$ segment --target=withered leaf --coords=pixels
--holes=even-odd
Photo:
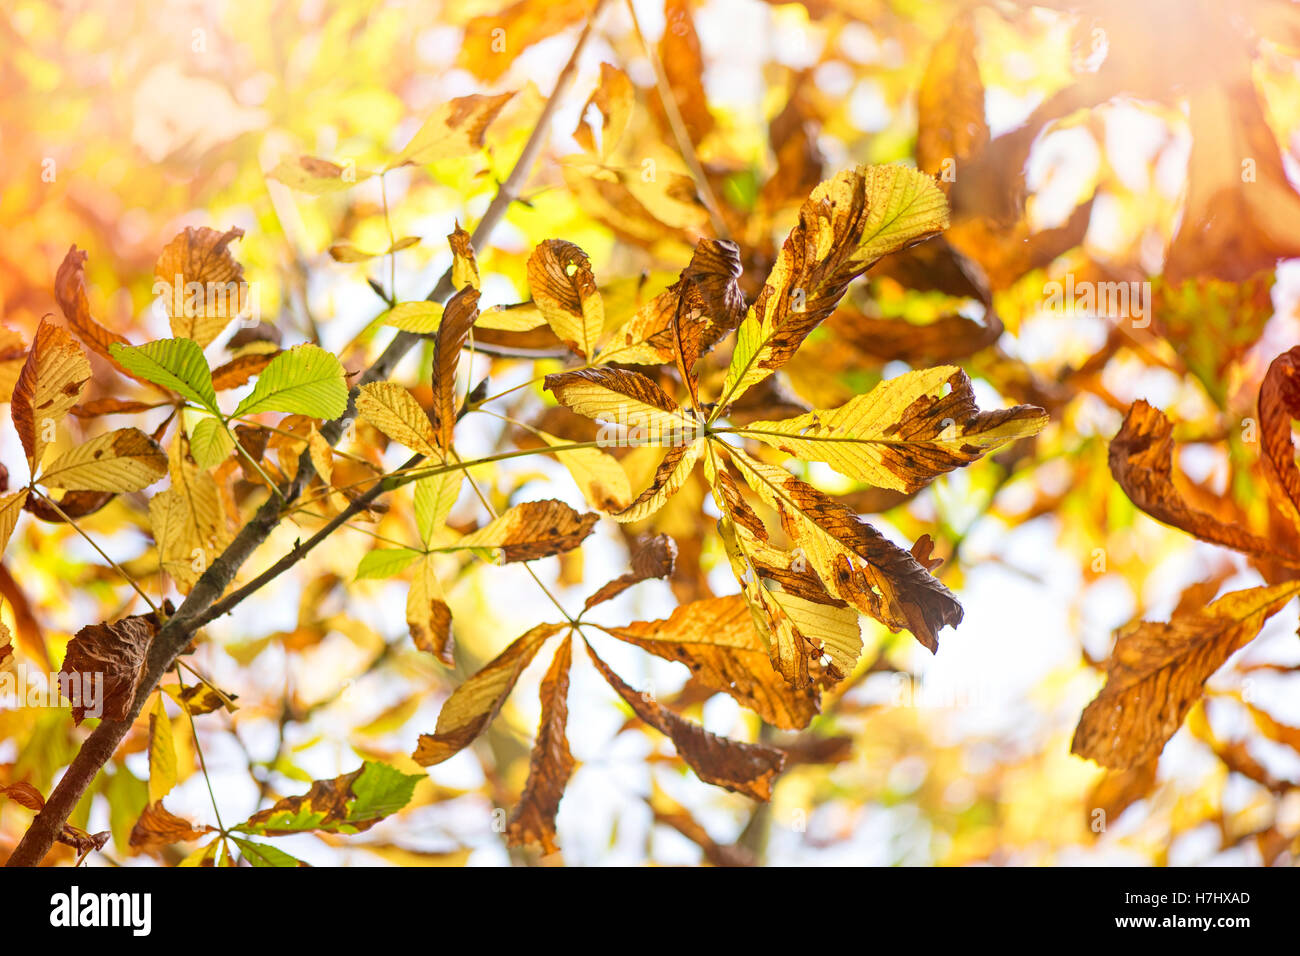
[[[989,130],[985,120],[984,91],[976,58],[976,36],[969,14],[956,19],[933,48],[919,87],[916,154],[918,169],[939,177],[939,186],[946,192],[957,176],[956,162],[981,151],[989,141]]]
[[[60,673],[71,677],[72,711],[75,723],[79,724],[88,716],[123,721],[130,712],[149,647],[159,628],[158,618],[153,612],[124,618],[112,623],[90,624],[80,629],[69,644]],[[88,712],[102,707],[102,713]]]
[[[680,757],[706,782],[764,801],[770,799],[772,783],[784,766],[785,758],[783,752],[761,745],[744,743],[716,735],[685,719],[631,688],[599,657],[588,643],[587,651],[598,671],[641,720],[660,731],[672,741]]]
[[[432,556],[426,554],[416,563],[406,605],[406,617],[409,631],[415,646],[432,654],[449,667],[454,665],[453,646],[451,631],[451,612],[435,569]]]
[[[635,89],[625,73],[608,63],[600,63],[601,76],[599,84],[587,101],[580,115],[578,124],[573,134],[575,140],[586,150],[607,160],[612,154],[628,125],[635,102]],[[599,126],[590,118],[593,110],[599,115]],[[595,132],[599,130],[600,140],[597,145]]]
[[[1173,465],[1173,426],[1163,413],[1143,400],[1138,400],[1131,406],[1119,431],[1111,442],[1109,452],[1109,467],[1116,481],[1137,507],[1152,517],[1201,539],[1252,554],[1295,560],[1295,556],[1269,541],[1253,535],[1237,524],[1223,523],[1207,513],[1192,509],[1174,484]],[[1261,419],[1263,415],[1264,396],[1261,392]]]
[[[558,338],[577,353],[585,357],[593,356],[604,325],[604,306],[587,254],[573,243],[552,238],[538,245],[528,260],[527,269],[529,285],[534,302]]]
[[[498,548],[505,563],[532,560],[565,552],[577,547],[591,532],[599,519],[595,513],[580,514],[557,498],[522,503],[513,507],[481,528],[462,537],[455,548]]]
[[[268,836],[284,835],[317,830],[332,833],[355,834],[369,829],[386,817],[404,808],[410,801],[416,785],[424,776],[404,773],[387,764],[366,760],[358,770],[329,779],[313,781],[307,793],[282,799],[271,807],[257,812],[234,829],[240,832]]]
[[[373,382],[362,386],[356,401],[357,412],[360,418],[377,429],[390,439],[425,456],[439,457],[438,436],[429,416],[408,389],[394,382]]]
[[[610,444],[652,444],[676,446],[685,445],[702,434],[701,423],[684,410],[652,380],[638,372],[614,368],[588,368],[548,375],[544,382],[545,388],[553,393],[560,403],[585,417],[623,427],[627,432],[611,439]]]
[[[35,812],[39,812],[45,805],[44,797],[36,787],[26,782],[19,782],[8,785],[0,785],[0,793],[15,801],[22,806]]]
[[[455,98],[442,105],[424,124],[398,156],[388,166],[389,170],[408,164],[423,165],[443,160],[471,155],[483,147],[486,130],[515,93],[508,92],[494,95],[474,94]]]
[[[37,480],[43,485],[75,491],[90,491],[123,493],[140,490],[164,477],[168,470],[168,460],[161,448],[151,437],[135,428],[124,428],[97,436],[68,450],[42,470]]]
[[[249,292],[243,276],[243,268],[228,248],[231,242],[244,236],[243,229],[232,228],[223,233],[206,227],[188,227],[164,247],[155,265],[155,276],[159,283],[175,337],[192,339],[202,348],[210,344],[232,320],[244,313]]]
[[[39,466],[49,433],[48,423],[57,424],[77,402],[84,386],[91,376],[91,369],[83,351],[66,331],[42,319],[13,391],[10,414],[33,472]]]
[[[447,238],[453,255],[452,274],[452,284],[458,291],[469,287],[480,289],[480,277],[475,254],[473,249],[470,235],[456,221],[453,232]]]
[[[668,535],[658,534],[644,540],[630,554],[631,570],[608,582],[587,598],[583,608],[589,609],[601,603],[611,600],[630,587],[649,579],[665,578],[672,574],[678,550],[675,542]]]
[[[443,450],[451,448],[457,416],[456,389],[456,374],[462,349],[478,316],[479,291],[473,286],[467,285],[454,295],[447,304],[436,335],[433,362],[433,384],[435,400],[431,417],[438,445]]]
[[[706,439],[699,439],[687,444],[668,447],[648,486],[624,509],[611,515],[617,521],[625,523],[641,520],[654,514],[683,486],[703,453],[706,443]]]
[[[129,840],[130,847],[147,850],[198,839],[207,833],[215,831],[209,826],[195,827],[192,823],[172,813],[165,808],[159,799],[148,804],[132,829]]]
[[[412,756],[417,763],[428,766],[443,762],[471,743],[494,719],[523,671],[547,640],[564,629],[566,625],[543,623],[531,629],[510,644],[495,658],[457,688],[444,704],[440,712],[434,734],[421,734],[417,749]]]
[[[819,694],[815,688],[796,690],[773,670],[745,600],[741,594],[701,600],[678,606],[666,620],[640,621],[619,627],[603,628],[610,634],[666,660],[677,661],[689,667],[695,679],[713,691],[726,693],[776,727],[793,730],[805,727],[820,710]]]
[[[930,177],[906,166],[862,166],[842,172],[817,186],[800,209],[799,221],[786,240],[758,298],[741,325],[719,405],[723,408],[790,359],[810,332],[831,313],[851,283],[881,257],[937,233],[948,226],[948,209],[943,195]]]
[[[848,508],[779,467],[760,462],[735,449],[730,453],[742,476],[754,491],[781,515],[783,527],[831,594],[896,630],[906,627],[928,650],[937,651],[937,632],[946,625],[957,626],[964,614],[954,595],[927,571],[912,554],[895,545]]]
[[[557,651],[542,682],[540,692],[542,711],[538,734],[531,753],[528,777],[522,796],[507,825],[507,841],[510,846],[530,845],[538,847],[546,854],[557,852],[555,822],[561,798],[575,765],[565,732],[568,715],[569,672],[572,658],[572,634],[566,636]]]
[[[1294,518],[1300,521],[1300,470],[1296,463],[1296,450],[1292,440],[1292,420],[1300,414],[1300,347],[1295,347],[1279,355],[1272,361],[1261,384],[1258,399],[1260,438],[1264,458],[1270,474],[1291,504]]]
[[[72,245],[57,272],[55,282],[55,295],[69,326],[87,346],[106,359],[120,371],[136,379],[118,363],[111,353],[110,347],[114,343],[127,344],[126,339],[102,326],[91,314],[85,287],[85,264],[89,255]]]
[[[278,349],[264,353],[250,353],[237,356],[212,371],[213,386],[216,392],[240,387],[246,384],[252,377],[261,373],[280,352]]]
[[[1139,621],[1120,630],[1107,669],[1107,683],[1082,714],[1072,742],[1072,752],[1112,769],[1125,770],[1156,758],[1202,694],[1204,683],[1233,653],[1255,637],[1265,621],[1288,603],[1300,590],[1300,582],[1280,584],[1227,593],[1206,607],[1176,612],[1168,623]]]
[[[532,45],[553,36],[582,21],[593,11],[593,0],[519,0],[497,13],[474,17],[467,23],[456,64],[482,80],[491,82],[500,78],[519,54]]]
[[[937,476],[968,464],[1007,442],[1035,434],[1047,424],[1048,416],[1040,407],[1025,405],[984,412],[977,407],[969,376],[954,365],[905,372],[831,411],[816,410],[784,421],[755,421],[738,430],[798,458],[825,462],[844,475],[880,487],[906,492],[916,491]]]

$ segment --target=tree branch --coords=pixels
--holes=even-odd
[[[152,642],[134,700],[125,720],[103,720],[90,734],[8,860],[5,866],[35,866],[43,859],[80,799],[128,732],[153,690],[191,640],[233,581],[240,567],[275,529],[283,515],[282,501],[289,504],[297,499],[314,472],[308,451],[303,452],[294,478],[280,487],[280,497],[272,494],[201,577],[174,615],[167,620]],[[607,0],[598,0],[520,156],[472,234],[471,242],[481,246],[519,194],[543,145],[556,108],[575,76],[582,51]],[[420,337],[401,330],[353,386],[344,415],[320,429],[331,446],[340,439],[349,420],[356,418],[355,401],[361,385],[386,379]],[[444,302],[453,290],[450,270],[446,271],[427,299]],[[372,490],[377,497],[383,484]],[[239,593],[252,594],[246,587]]]

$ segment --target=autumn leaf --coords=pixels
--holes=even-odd
[[[416,334],[429,334],[437,330],[441,322],[445,309],[441,303],[423,300],[414,302],[400,302],[381,316],[383,324]]]
[[[587,651],[598,671],[640,719],[661,732],[672,741],[679,755],[703,781],[763,801],[770,799],[772,783],[784,766],[785,758],[780,751],[761,745],[743,743],[716,735],[685,719],[629,686],[600,659],[588,642]]]
[[[28,497],[28,491],[25,489],[8,495],[0,496],[0,556],[4,552],[15,528]]]
[[[567,635],[557,650],[542,682],[540,692],[542,708],[539,730],[531,753],[528,776],[520,802],[511,815],[506,830],[508,844],[512,846],[531,845],[539,848],[546,854],[557,852],[555,822],[561,798],[575,765],[565,732],[568,715],[569,672],[572,656],[572,636]]]
[[[149,774],[148,791],[150,804],[158,803],[171,791],[178,781],[178,769],[171,722],[166,712],[162,695],[158,694],[155,699],[155,705],[149,716]]]
[[[153,495],[149,502],[149,516],[162,570],[171,576],[182,593],[187,593],[232,537],[216,480],[196,462],[190,453],[190,442],[179,430],[168,452],[168,468],[171,480],[170,487]]]
[[[113,354],[113,345],[127,341],[123,337],[105,328],[91,314],[85,284],[85,265],[88,255],[85,251],[79,251],[74,244],[67,253],[56,274],[55,283],[55,294],[69,327],[88,347],[111,362],[120,369],[127,371],[118,363]]]
[[[379,430],[390,439],[425,456],[439,457],[435,429],[429,417],[414,396],[405,388],[393,382],[374,382],[362,386],[357,399],[357,412],[361,419]]]
[[[1201,539],[1247,553],[1296,560],[1284,548],[1254,535],[1238,524],[1223,523],[1208,513],[1192,509],[1174,483],[1173,462],[1173,427],[1163,413],[1141,399],[1132,404],[1119,431],[1109,445],[1109,466],[1115,480],[1137,507],[1152,517]],[[1275,393],[1271,386],[1268,399],[1261,393],[1261,419],[1265,404],[1274,402]],[[1270,406],[1269,414],[1277,415],[1276,406]],[[1277,448],[1276,431],[1272,447]],[[1289,446],[1289,423],[1286,440]]]
[[[424,165],[446,159],[453,159],[473,154],[483,147],[487,128],[514,94],[510,92],[491,96],[476,94],[454,98],[437,109],[387,168],[392,169],[409,164]]]
[[[613,368],[592,368],[552,374],[546,377],[544,385],[561,404],[586,417],[629,429],[623,437],[610,443],[683,445],[702,434],[701,423],[686,412],[653,381],[638,372]]]
[[[611,515],[616,521],[627,523],[643,520],[659,511],[673,495],[677,493],[686,482],[705,449],[706,440],[701,438],[687,444],[668,447],[649,484],[626,508]]]
[[[135,428],[125,428],[97,436],[63,453],[41,471],[37,481],[45,486],[78,491],[102,491],[123,493],[140,490],[164,477],[168,473],[167,457],[152,438]]]
[[[918,113],[917,168],[938,178],[939,187],[947,193],[958,174],[958,161],[981,151],[989,141],[989,130],[985,120],[984,91],[976,55],[977,38],[969,16],[957,18],[932,49],[919,88],[917,108]]]
[[[1274,357],[1261,383],[1258,400],[1260,438],[1264,460],[1268,467],[1268,473],[1292,507],[1293,520],[1300,522],[1300,469],[1296,463],[1296,452],[1292,438],[1292,421],[1300,412],[1300,346]]]
[[[313,831],[352,834],[367,830],[386,817],[403,809],[411,800],[416,784],[424,777],[404,773],[389,765],[366,760],[358,770],[330,779],[314,781],[306,794],[283,798],[269,808],[259,811],[234,829],[238,832],[254,835],[274,836]]]
[[[456,222],[453,232],[446,237],[453,254],[452,275],[452,286],[459,291],[468,287],[479,290],[481,281],[478,266],[470,235]]]
[[[499,79],[519,54],[529,47],[585,19],[592,12],[593,0],[519,0],[496,13],[472,18],[467,24],[456,63],[482,80],[491,81]]]
[[[293,189],[319,196],[347,189],[359,182],[369,178],[373,172],[357,170],[354,164],[342,165],[315,156],[301,155],[296,157],[285,157],[265,175],[269,178],[274,179]]]
[[[663,659],[680,662],[689,668],[694,679],[713,691],[727,694],[769,723],[783,729],[803,729],[820,710],[820,696],[815,687],[796,690],[773,670],[744,596],[738,594],[681,604],[666,620],[640,621],[617,627],[601,628],[611,635],[639,647]]]
[[[12,419],[33,472],[39,466],[45,447],[58,423],[77,402],[83,389],[91,374],[90,365],[81,349],[66,331],[42,319],[14,388],[11,403]]]
[[[176,338],[192,339],[201,349],[211,343],[233,319],[243,314],[248,305],[249,289],[244,280],[242,265],[236,261],[228,247],[230,243],[244,236],[243,229],[233,228],[223,233],[206,227],[189,227],[175,237],[162,251],[155,265],[154,274]]]
[[[455,549],[474,548],[498,548],[505,563],[528,561],[574,549],[591,533],[599,517],[594,514],[580,514],[561,501],[548,499],[520,503],[482,527],[462,537],[455,545]]]
[[[406,604],[406,618],[410,635],[417,647],[432,654],[447,666],[454,666],[453,647],[451,633],[451,612],[443,591],[432,556],[424,555],[416,565]]]
[[[422,734],[412,758],[423,767],[443,762],[470,744],[494,719],[522,673],[548,639],[563,630],[566,625],[544,623],[536,626],[511,643],[499,655],[459,686],[443,705],[433,734]]]
[[[573,136],[582,148],[606,161],[610,158],[627,128],[635,103],[635,89],[625,73],[609,63],[600,63],[600,83],[588,99],[582,110]],[[598,125],[593,118],[593,111],[599,118]],[[599,144],[595,137],[599,132]]]
[[[801,208],[797,227],[788,236],[759,296],[740,327],[718,410],[735,402],[744,392],[787,362],[810,332],[831,313],[851,282],[883,256],[938,233],[949,224],[946,200],[930,177],[901,165],[863,166],[843,172],[817,186]]]
[[[435,400],[431,417],[438,447],[446,452],[453,444],[458,408],[456,389],[456,374],[462,349],[470,334],[478,315],[479,292],[474,286],[466,286],[448,302],[435,339],[432,378]]]
[[[458,497],[463,483],[464,471],[457,469],[421,478],[413,484],[414,511],[421,538],[426,546],[431,544],[439,530],[444,527],[448,516]]]
[[[115,622],[86,625],[78,631],[68,646],[60,673],[71,678],[73,719],[77,725],[88,716],[123,721],[129,714],[150,645],[159,627],[157,616],[151,612],[123,618]]]
[[[583,608],[588,609],[613,599],[629,588],[644,581],[659,578],[666,578],[672,574],[678,551],[676,543],[668,535],[660,534],[646,539],[631,551],[629,571],[608,582],[587,598]]]
[[[1206,607],[1177,611],[1168,623],[1139,621],[1119,631],[1107,669],[1107,684],[1082,714],[1072,742],[1071,752],[1118,771],[1132,768],[1157,757],[1202,694],[1205,682],[1234,652],[1255,638],[1264,622],[1283,607],[1300,591],[1300,583],[1286,583],[1227,593]]]
[[[916,491],[934,478],[976,460],[1005,443],[1033,435],[1047,425],[1048,415],[1036,406],[1017,406],[1004,410],[982,411],[976,406],[970,380],[964,371],[950,365],[906,372],[830,411],[817,410],[783,421],[756,421],[736,430],[738,434],[753,437],[801,459],[826,462],[842,474],[876,486],[906,492]]]
[[[602,331],[605,319],[604,305],[592,271],[588,256],[578,246],[563,240],[551,239],[538,245],[529,259],[527,267],[529,285],[534,302],[558,338],[581,356],[590,357],[595,355],[595,348]]]
[[[946,625],[956,626],[962,619],[962,609],[955,597],[906,551],[898,547],[845,506],[778,467],[754,459],[735,448],[730,454],[748,485],[781,516],[783,527],[831,594],[895,630],[906,628],[929,650],[937,652],[939,630]]]

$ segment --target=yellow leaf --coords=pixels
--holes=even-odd
[[[167,475],[167,457],[153,439],[136,428],[125,428],[97,436],[57,457],[39,476],[38,482],[46,486],[70,490],[122,492],[138,491]]]
[[[13,391],[11,405],[12,419],[34,473],[39,465],[43,452],[59,421],[77,402],[84,386],[91,376],[91,368],[81,348],[64,329],[42,319]]]
[[[233,319],[243,314],[248,305],[249,289],[244,281],[242,265],[235,260],[228,247],[231,242],[243,236],[243,229],[233,228],[223,233],[206,227],[190,228],[179,234],[164,248],[155,265],[155,274],[175,338],[189,338],[203,348],[211,343]]]
[[[529,284],[534,302],[559,339],[584,357],[592,357],[604,324],[604,306],[586,253],[573,243],[552,239],[539,244],[529,258],[527,268]]]
[[[452,99],[439,108],[425,123],[408,144],[387,168],[391,169],[408,164],[423,165],[445,159],[458,158],[473,154],[483,147],[485,133],[488,126],[514,94],[509,92],[496,95],[470,95]]]
[[[969,377],[953,365],[906,372],[830,411],[814,411],[783,421],[756,421],[736,430],[801,459],[825,462],[842,474],[873,485],[909,493],[919,489],[934,477],[970,463],[1005,443],[1037,433],[1049,422],[1046,412],[1032,405],[985,412],[977,408]]]
[[[425,456],[440,457],[432,424],[429,417],[414,396],[403,386],[390,382],[377,382],[362,386],[356,403],[359,416],[391,439]]]
[[[177,759],[173,740],[172,725],[165,708],[162,694],[156,694],[155,705],[149,717],[149,776],[148,785],[149,803],[160,802],[177,783],[178,777]]]
[[[632,499],[631,491],[627,475],[619,461],[609,454],[597,448],[572,449],[557,453],[555,457],[566,467],[589,504],[603,511],[619,511],[628,506]],[[567,444],[564,440],[544,432],[537,433],[549,446],[559,446]]]

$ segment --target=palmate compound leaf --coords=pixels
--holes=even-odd
[[[1033,435],[1046,425],[1049,417],[1040,407],[1025,405],[983,412],[977,406],[967,373],[953,365],[906,372],[830,411],[817,410],[783,421],[756,421],[737,429],[738,433],[764,442],[800,459],[825,462],[841,474],[876,486],[908,493],[918,490],[935,477],[972,462],[1005,443]]]
[[[510,817],[506,830],[508,846],[530,845],[537,847],[547,854],[556,852],[556,818],[563,793],[575,766],[575,760],[569,748],[566,733],[568,710],[569,673],[572,659],[572,634],[565,637],[555,654],[540,687],[541,717],[538,732],[530,757],[528,777],[519,803]]]
[[[1168,623],[1139,621],[1120,630],[1107,669],[1107,684],[1082,713],[1072,744],[1072,752],[1112,769],[1125,770],[1156,758],[1203,693],[1205,681],[1236,651],[1255,638],[1265,621],[1284,607],[1300,590],[1300,582],[1291,582],[1227,593],[1206,607],[1189,607],[1176,610]]]
[[[736,447],[727,451],[742,477],[764,503],[779,513],[784,531],[832,596],[849,604],[896,631],[906,627],[926,649],[937,652],[939,629],[960,623],[963,611],[956,598],[910,553],[891,542],[849,508],[781,468],[754,459]]]
[[[192,339],[201,349],[210,344],[232,320],[245,313],[250,290],[244,279],[242,265],[230,254],[229,244],[244,235],[242,228],[233,228],[223,233],[206,227],[189,227],[172,239],[159,255],[154,271],[174,337]]]
[[[128,372],[140,378],[159,385],[214,412],[219,413],[212,374],[201,347],[189,338],[174,338],[154,341],[138,347],[117,343],[110,346],[111,356]]]
[[[452,99],[440,106],[387,168],[392,169],[408,164],[423,165],[439,161],[472,155],[484,146],[485,131],[515,93],[508,92],[495,95],[469,95]]]
[[[511,508],[482,527],[460,538],[455,545],[445,546],[445,550],[473,548],[498,549],[505,563],[528,561],[561,553],[577,547],[591,532],[599,519],[595,513],[580,514],[563,502],[552,498],[522,503]]]
[[[744,596],[738,594],[700,600],[678,606],[666,620],[638,621],[624,626],[603,628],[607,633],[668,661],[677,661],[687,666],[696,680],[713,691],[729,694],[741,705],[757,713],[764,721],[784,730],[803,729],[820,710],[819,694],[815,686],[797,690],[774,671]]]
[[[529,259],[527,266],[528,281],[534,302],[558,338],[582,357],[594,357],[605,319],[604,305],[586,253],[573,243],[552,238],[538,245]]]
[[[46,486],[74,491],[94,491],[124,493],[140,490],[166,476],[168,469],[167,457],[159,445],[148,435],[135,428],[124,428],[97,436],[64,452],[40,472],[36,482]]]
[[[274,836],[313,831],[353,834],[367,830],[386,817],[403,809],[410,801],[421,776],[406,774],[387,764],[366,760],[358,770],[330,779],[314,781],[306,794],[281,799],[271,807],[256,813],[234,829],[238,832],[255,835]]]
[[[740,326],[718,409],[719,413],[750,388],[786,363],[811,331],[831,313],[849,285],[878,259],[938,233],[948,225],[947,202],[931,177],[903,165],[863,166],[843,171],[818,186],[801,207],[799,221],[786,240],[760,295]]]
[[[270,411],[302,415],[329,420],[340,417],[346,411],[348,394],[344,370],[337,356],[315,345],[302,344],[278,354],[261,373],[252,391],[236,408],[234,418]]]
[[[1109,450],[1109,466],[1115,480],[1138,508],[1152,517],[1198,538],[1246,553],[1296,562],[1297,557],[1272,542],[1252,534],[1239,524],[1223,522],[1210,514],[1192,508],[1175,485],[1173,469],[1173,425],[1163,413],[1141,399],[1132,404],[1119,431],[1111,442]],[[1261,427],[1267,410],[1269,424],[1273,425],[1277,413],[1261,390]],[[1277,448],[1277,435],[1270,431],[1264,453],[1272,464],[1269,448]],[[1289,421],[1286,439],[1289,446]]]
[[[706,782],[764,801],[770,799],[772,783],[784,766],[785,756],[781,751],[761,745],[745,743],[716,735],[685,719],[629,686],[605,663],[587,642],[587,652],[599,672],[639,718],[665,735],[672,741],[680,757]]]
[[[33,472],[39,465],[53,429],[77,402],[84,386],[91,376],[91,369],[84,353],[67,331],[42,319],[14,388],[11,401],[11,417]]]
[[[439,715],[434,734],[421,734],[413,759],[423,766],[431,766],[445,761],[471,743],[494,719],[522,673],[548,639],[566,628],[567,624],[542,623],[534,627],[511,643],[495,658],[460,685],[444,703]]]

